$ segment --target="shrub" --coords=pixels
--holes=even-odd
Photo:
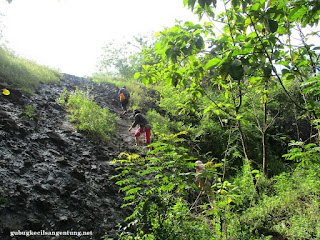
[[[234,186],[226,181],[220,184],[213,185],[212,191],[216,193],[216,199],[212,197],[211,190],[207,189],[197,193],[198,189],[195,183],[197,177],[205,177],[209,179],[218,179],[217,169],[223,165],[211,162],[206,163],[206,170],[197,175],[194,170],[196,158],[190,156],[189,150],[181,146],[185,139],[183,138],[186,132],[182,132],[174,135],[160,135],[158,142],[151,144],[154,148],[146,157],[141,157],[140,155],[123,153],[113,162],[122,164],[117,168],[121,173],[112,178],[118,178],[117,184],[121,186],[121,190],[127,195],[123,198],[127,203],[123,206],[132,206],[134,209],[132,215],[127,218],[129,228],[133,226],[136,231],[133,233],[126,233],[122,230],[121,239],[217,239],[214,237],[225,234],[220,231],[220,226],[225,225],[221,219],[227,219],[223,214],[227,214],[235,197],[234,192]]]
[[[298,168],[290,174],[285,172],[272,180],[276,182],[272,187],[275,192],[273,195],[263,195],[260,201],[254,206],[245,210],[241,216],[239,221],[235,228],[238,228],[238,233],[246,239],[259,239],[263,236],[271,236],[275,237],[280,235],[288,239],[319,239],[320,235],[319,223],[320,221],[319,212],[320,190],[320,181],[319,166],[313,166],[306,168]]]
[[[70,114],[69,117],[71,122],[75,122],[77,129],[88,132],[92,136],[99,139],[106,140],[110,140],[110,135],[115,132],[116,115],[111,113],[108,109],[102,108],[89,98],[89,92],[84,92],[80,90],[76,89],[73,93],[68,94],[68,100],[66,104],[67,110]],[[60,101],[64,102],[66,98],[65,94],[63,94]]]

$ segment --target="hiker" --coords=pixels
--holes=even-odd
[[[123,115],[126,114],[127,110],[127,106],[129,102],[130,96],[130,94],[126,88],[126,86],[124,86],[119,90],[118,95],[120,99],[121,104],[123,111]]]
[[[195,162],[195,166],[197,175],[196,177],[196,181],[198,184],[199,189],[203,190],[204,178],[198,175],[200,175],[205,169],[205,165],[202,163],[203,162],[198,160],[198,161]]]
[[[204,164],[199,160],[195,162],[196,174],[196,178],[195,180],[198,185],[198,186],[201,191],[200,195],[206,195],[208,200],[211,207],[212,208],[214,208],[214,203],[215,199],[213,190],[211,188],[213,184],[213,183],[212,179],[207,176],[204,175],[206,174],[202,174],[206,171],[205,166],[205,164]],[[205,176],[200,176],[203,175]]]
[[[145,141],[146,145],[150,144],[151,142],[151,126],[148,122],[146,118],[141,114],[139,110],[134,110],[133,113],[135,118],[133,123],[131,127],[127,130],[130,132],[132,128],[136,127],[136,125],[139,125],[139,127],[135,133],[134,135],[135,137],[136,146],[139,146],[139,138],[142,133],[145,133]]]
[[[205,164],[202,163],[202,161],[199,161],[199,160],[195,162],[195,166],[197,175],[196,177],[196,181],[200,190],[206,192],[206,193],[211,192],[211,188],[213,181],[212,183],[212,179],[207,176],[201,176],[205,170]]]

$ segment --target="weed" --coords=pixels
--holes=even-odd
[[[67,110],[70,114],[69,116],[70,121],[76,123],[76,128],[80,130],[88,132],[92,136],[99,139],[106,140],[110,140],[110,135],[115,132],[115,123],[117,119],[116,115],[111,113],[108,109],[102,108],[96,104],[93,100],[90,99],[89,92],[84,92],[80,90],[76,89],[73,93],[69,93],[68,100],[66,104]],[[60,102],[64,102],[66,98],[65,93],[60,97]]]
[[[21,118],[26,119],[32,120],[35,118],[33,118],[35,110],[35,107],[30,105],[28,105],[24,107],[24,116]]]

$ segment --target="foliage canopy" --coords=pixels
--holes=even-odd
[[[320,118],[319,89],[319,46],[315,40],[319,37],[318,27],[320,11],[320,1],[306,0],[268,0],[222,1],[212,0],[183,0],[184,5],[197,14],[202,23],[179,22],[174,26],[157,33],[153,53],[155,61],[143,64],[140,70],[134,74],[135,79],[159,87],[161,95],[160,105],[167,115],[163,118],[153,111],[149,111],[149,116],[158,121],[153,124],[160,133],[170,131],[177,132],[187,130],[189,134],[183,137],[183,141],[174,143],[174,150],[168,145],[155,145],[157,168],[152,166],[152,173],[146,169],[152,180],[143,187],[126,182],[137,167],[145,167],[153,164],[153,159],[146,158],[151,162],[146,162],[138,156],[135,161],[119,160],[123,165],[120,185],[124,184],[123,191],[131,193],[125,199],[136,208],[131,218],[138,231],[134,238],[124,234],[121,239],[161,239],[160,233],[172,232],[174,236],[182,237],[183,233],[177,228],[173,229],[167,226],[177,226],[176,222],[191,223],[182,231],[191,239],[195,238],[189,231],[194,227],[207,223],[205,227],[209,232],[202,232],[202,239],[228,239],[241,236],[245,239],[267,239],[274,237],[307,236],[315,239],[320,235],[317,229],[310,228],[305,232],[297,226],[297,221],[303,221],[305,226],[319,220],[315,215],[308,221],[292,207],[296,204],[301,212],[309,211],[298,202],[304,188],[298,187],[291,199],[288,194],[292,190],[284,189],[287,181],[293,183],[294,177],[304,173],[311,177],[300,181],[302,185],[310,184],[308,195],[318,198],[314,180],[319,178],[313,174],[319,163],[319,124]],[[206,162],[217,161],[221,167],[212,175],[219,179],[219,184],[212,184],[214,199],[207,192],[208,199],[201,204],[189,193],[197,189],[193,184],[188,193],[176,186],[189,186],[184,174],[180,175],[181,168],[174,165],[172,170],[165,167],[168,156],[172,157],[172,164],[178,164],[179,148],[183,149],[190,149],[190,156],[196,156],[193,162],[198,158]],[[146,201],[137,199],[137,196],[147,199],[152,193],[156,203],[145,208]],[[278,219],[277,224],[270,226],[264,211]],[[280,173],[288,169],[284,165],[289,165],[295,169],[292,174]],[[173,179],[166,183],[159,181],[168,173]],[[312,197],[303,198],[314,208]],[[289,209],[277,215],[273,209]],[[138,172],[139,184],[144,181],[143,175]],[[191,167],[185,171],[195,177]],[[285,223],[287,227],[281,224],[281,217],[286,217]],[[203,209],[202,216],[193,206]],[[179,204],[183,216],[176,213]],[[260,207],[267,203],[271,210]],[[152,220],[144,215],[158,216]],[[192,215],[192,220],[187,218],[188,213]],[[169,184],[173,188],[164,189]],[[220,31],[216,26],[223,26]],[[205,17],[211,21],[204,22]],[[256,219],[250,222],[245,219]],[[171,171],[179,170],[171,175]],[[261,221],[256,220],[263,216]]]

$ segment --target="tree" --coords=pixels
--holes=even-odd
[[[153,39],[148,36],[136,36],[131,40],[121,43],[117,42],[113,40],[105,44],[99,65],[100,71],[105,73],[126,79],[132,79],[135,73],[140,70],[142,64],[151,64],[154,60],[153,48],[152,47],[154,44]]]
[[[308,85],[314,89],[318,82],[313,76],[317,71],[319,60],[318,47],[309,43],[305,33],[306,29],[318,25],[320,9],[319,1],[255,0],[240,1],[192,0],[184,0],[184,4],[188,7],[202,19],[205,15],[213,21],[224,25],[220,35],[215,32],[213,23],[207,23],[195,25],[189,22],[183,24],[179,23],[175,26],[158,33],[159,41],[155,48],[158,55],[162,57],[162,62],[155,65],[144,65],[142,71],[136,75],[140,77],[146,82],[152,82],[162,79],[175,86],[179,84],[185,87],[194,102],[200,96],[210,99],[211,103],[204,109],[204,113],[222,115],[238,129],[243,151],[243,156],[248,162],[253,154],[248,153],[246,138],[242,125],[249,120],[248,109],[242,105],[249,99],[247,88],[251,87],[260,95],[263,111],[263,121],[260,127],[262,143],[262,158],[263,172],[267,174],[266,138],[268,127],[275,117],[268,114],[268,90],[269,82],[273,81],[284,93],[292,104],[302,114],[307,112],[310,118],[315,120],[319,118],[314,106],[319,103],[318,95],[310,94],[311,90],[307,92],[303,91],[310,79],[314,80]],[[214,97],[213,92],[218,90],[224,95],[224,99]],[[219,4],[225,11],[218,15],[214,14]],[[317,32],[310,31],[309,36],[319,36]],[[300,91],[299,96],[293,93],[294,87]],[[192,107],[191,103],[188,107]]]

